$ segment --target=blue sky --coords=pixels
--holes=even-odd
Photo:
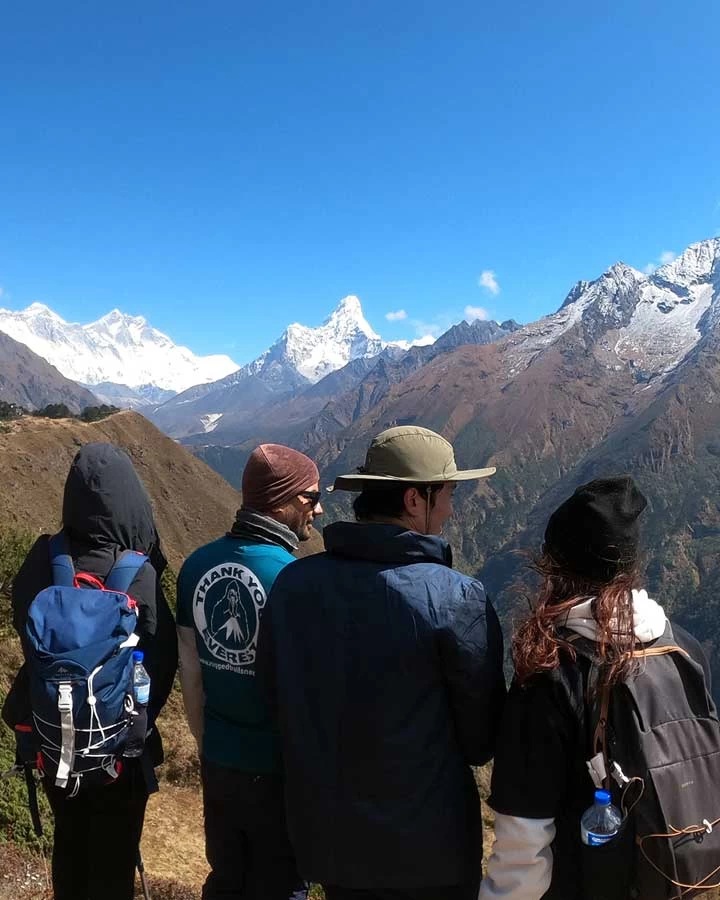
[[[0,303],[15,309],[40,300],[71,320],[88,321],[115,307],[141,315],[197,352],[229,352],[240,364],[258,354],[293,320],[317,325],[346,293],[359,294],[369,321],[387,338],[401,338],[460,319],[466,307],[482,307],[494,318],[528,321],[555,309],[577,278],[594,278],[619,258],[640,268],[720,230],[720,128],[717,57],[720,4],[697,0],[609,3],[350,0],[346,2],[144,2],[63,4],[41,0],[5,8],[0,32]],[[400,310],[407,318],[387,322],[386,314]]]

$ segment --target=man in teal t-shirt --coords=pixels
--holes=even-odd
[[[292,559],[299,542],[309,539],[314,518],[321,514],[318,468],[307,456],[281,445],[263,444],[251,454],[242,478],[243,504],[229,533],[195,551],[185,562],[179,574],[177,615],[182,689],[188,719],[201,754],[207,860],[212,868],[202,891],[202,900],[304,900],[308,888],[298,873],[286,829],[279,734],[255,679],[255,658],[262,611],[276,576]]]

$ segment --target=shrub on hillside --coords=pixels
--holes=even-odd
[[[72,417],[72,413],[66,404],[62,403],[58,403],[54,404],[49,404],[33,413],[34,416],[55,419],[68,418]]]
[[[103,419],[120,411],[119,408],[111,405],[103,404],[99,406],[88,406],[83,409],[79,417],[83,422],[95,422]]]
[[[0,401],[0,420],[7,420],[19,418],[25,415],[26,411],[23,407],[17,404]]]

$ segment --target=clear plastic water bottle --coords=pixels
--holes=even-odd
[[[133,651],[132,693],[133,697],[133,708],[130,712],[130,718],[123,756],[131,758],[142,756],[147,732],[147,706],[149,701],[151,680],[143,664],[144,655],[142,651]]]
[[[133,693],[136,706],[147,706],[149,701],[151,680],[143,664],[144,655],[143,651],[137,650],[133,652]]]
[[[617,834],[622,823],[622,815],[619,809],[611,804],[611,794],[605,790],[596,790],[594,796],[594,804],[585,811],[581,818],[581,839],[584,844],[591,847],[601,846],[614,838]]]

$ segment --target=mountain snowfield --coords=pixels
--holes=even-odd
[[[143,316],[129,316],[116,309],[96,321],[85,325],[67,322],[45,305],[34,303],[22,311],[0,310],[0,330],[28,347],[70,379],[91,386],[108,382],[138,388],[149,386],[177,393],[199,383],[216,381],[239,367],[226,355],[196,356],[188,348],[177,345],[166,335],[149,325]]]

